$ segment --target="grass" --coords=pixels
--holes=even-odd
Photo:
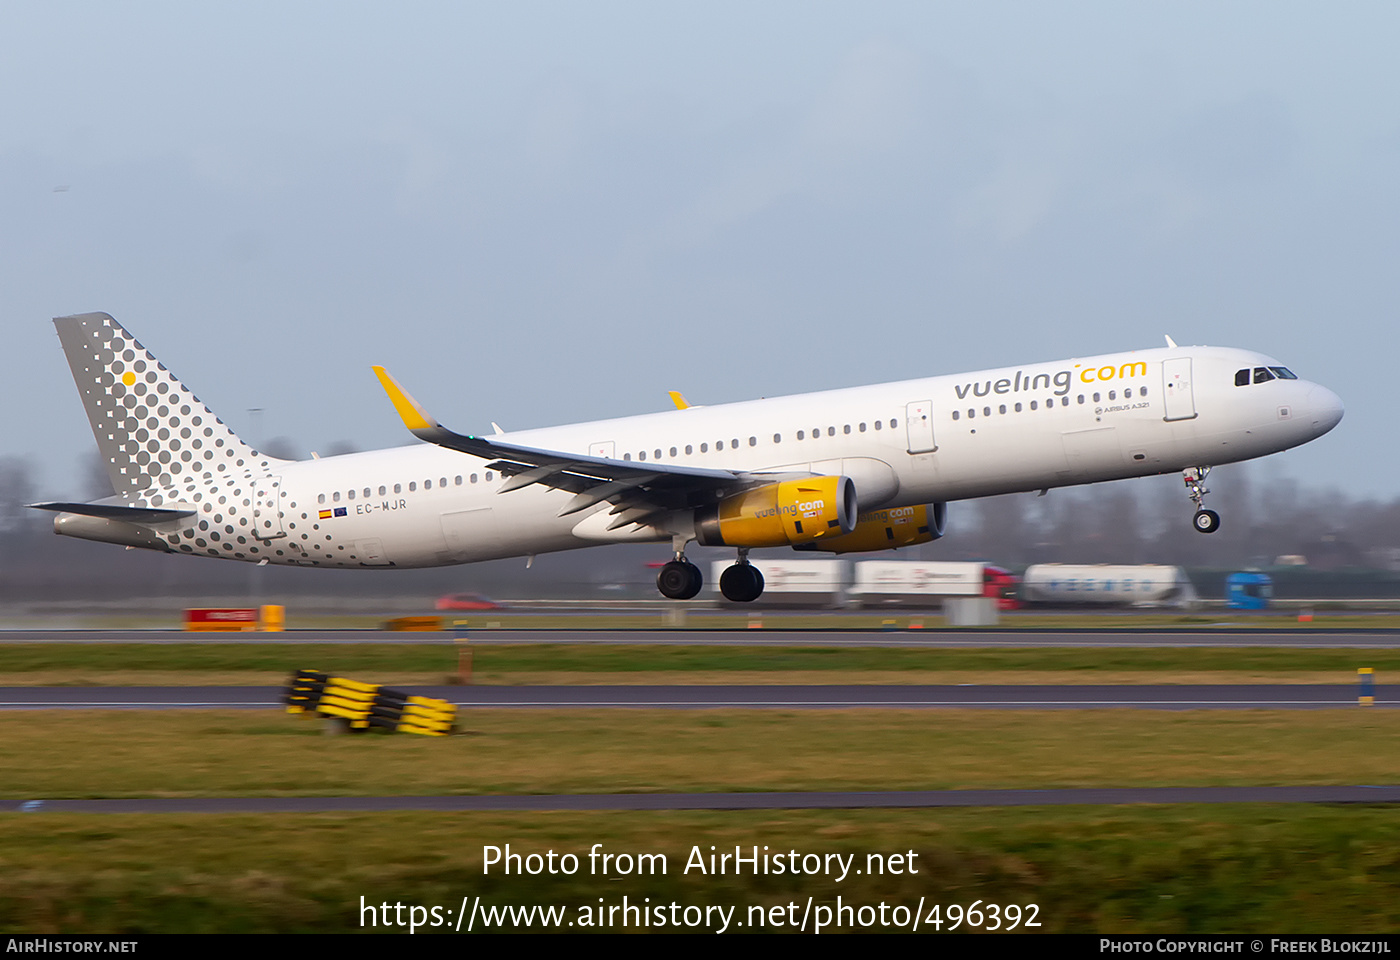
[[[733,917],[750,930],[750,909],[795,906],[799,920],[810,897],[816,906],[903,907],[987,904],[1038,905],[1039,932],[1158,933],[1271,932],[1393,932],[1400,923],[1400,817],[1390,808],[1245,805],[1228,807],[1190,805],[909,811],[692,812],[339,815],[0,816],[0,926],[9,931],[135,933],[357,932],[368,926],[360,904],[439,906],[451,918],[466,896],[494,905],[561,905],[576,922],[584,908],[634,904],[736,907]],[[868,853],[915,853],[916,874],[885,876],[702,874],[684,869],[692,848],[730,850],[853,854],[862,865]],[[581,859],[577,874],[526,876],[484,870],[483,847],[508,845],[518,854],[572,853]],[[591,875],[586,854],[595,843],[604,851],[664,854],[669,868],[664,876]]]
[[[1126,683],[1355,682],[1357,667],[1372,666],[1380,682],[1400,670],[1400,650],[1176,647],[937,649],[595,644],[541,644],[470,644],[473,682],[490,684],[587,683]],[[281,685],[294,668],[308,667],[389,684],[439,684],[457,678],[462,646],[439,643],[320,644],[288,642],[272,644],[208,641],[172,644],[0,644],[0,685]]]
[[[1390,807],[1249,804],[933,810],[249,815],[0,815],[0,928],[28,933],[353,932],[361,930],[360,902],[434,906],[454,913],[467,895],[494,905],[561,905],[576,922],[584,909],[631,903],[732,906],[743,923],[751,908],[851,905],[1037,904],[1043,932],[1154,933],[1277,932],[1390,932],[1400,926],[1400,810]],[[1310,711],[538,711],[472,710],[456,738],[322,737],[316,723],[279,713],[243,711],[41,711],[0,713],[0,794],[8,798],[245,796],[1120,786],[1396,782],[1400,711],[1351,709]],[[1237,648],[923,650],[539,644],[473,647],[476,680],[498,683],[617,681],[703,682],[808,677],[832,683],[872,678],[992,682],[1056,676],[1106,683],[1125,675],[1156,683],[1189,676],[1353,679],[1360,664],[1385,674],[1400,667],[1400,651]],[[315,666],[380,682],[439,681],[457,668],[457,650],[444,644],[261,645],[202,642],[170,645],[0,645],[0,682],[281,682],[294,666]],[[693,849],[724,851],[737,846],[806,853],[917,853],[918,874],[878,877],[707,875],[682,870]],[[507,844],[517,853],[574,852],[586,864],[573,877],[483,873],[483,846]],[[585,854],[597,842],[607,851],[665,854],[671,869],[664,877],[590,875]]]
[[[317,721],[264,711],[41,711],[0,713],[0,795],[11,798],[390,795],[700,791],[881,790],[1039,787],[1391,783],[1399,778],[1393,748],[1400,734],[1400,711],[1352,710],[1244,711],[706,710],[470,710],[461,717],[466,732],[448,739],[371,735],[325,738]]]

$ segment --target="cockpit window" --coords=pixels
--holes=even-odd
[[[1288,368],[1275,366],[1268,368],[1280,379],[1291,380],[1298,379],[1296,375]]]
[[[1253,382],[1256,384],[1263,383],[1275,379],[1275,375],[1271,372],[1269,368],[1263,367],[1256,367],[1253,372]]]
[[[1247,368],[1236,371],[1234,382],[1236,386],[1244,386],[1250,384],[1250,370]]]

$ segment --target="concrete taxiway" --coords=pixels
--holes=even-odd
[[[825,792],[686,793],[356,797],[332,797],[0,800],[0,812],[51,813],[282,813],[416,811],[526,811],[852,809],[1078,805],[1083,804],[1400,803],[1400,785],[1345,785],[1333,786],[1183,787]]]
[[[1333,629],[1312,627],[1284,630],[1234,626],[1224,623],[1177,629],[929,629],[873,630],[697,629],[474,629],[451,632],[402,632],[371,630],[294,630],[278,633],[189,633],[173,630],[0,630],[0,643],[125,643],[148,644],[193,643],[254,643],[258,644],[317,643],[356,644],[366,643],[579,644],[850,647],[931,648],[1072,647],[1076,648],[1159,647],[1263,647],[1400,649],[1400,630],[1363,628]]]

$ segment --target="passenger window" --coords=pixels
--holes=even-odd
[[[645,451],[640,451],[638,454],[638,460],[643,461],[647,460],[647,456]]]
[[[1003,404],[999,406],[999,413],[1003,415],[1007,413],[1007,406]]]
[[[339,502],[341,498],[341,495],[339,491],[335,491],[337,492],[333,492],[332,498],[334,502]]]
[[[417,488],[416,481],[414,482],[410,482],[409,487],[409,492],[416,492]]]
[[[955,410],[952,413],[952,419],[956,421],[956,420],[960,419],[960,415],[959,411]]]
[[[324,493],[318,495],[318,503],[323,504],[327,501]]]
[[[881,430],[883,427],[883,421],[876,421],[874,425],[876,430]]]
[[[1016,413],[1023,412],[1023,405],[1019,402],[1015,404],[1014,409]]]
[[[863,433],[867,431],[867,426],[865,422],[861,422],[858,427],[859,432]]]
[[[400,494],[402,491],[402,487],[400,483],[396,483],[393,489],[395,494]]]
[[[1034,411],[1038,409],[1037,401],[1031,400],[1029,406],[1030,410]]]
[[[773,442],[776,444],[781,442],[781,435],[776,433],[775,433],[773,437]]]
[[[974,408],[969,408],[968,415],[969,419],[975,418],[976,412]]]
[[[799,441],[805,439],[805,432],[802,430],[798,430],[796,436]]]
[[[425,490],[429,490],[432,489],[432,481],[429,479],[425,480],[424,487]]]
[[[700,451],[702,454],[708,452],[708,444],[703,442],[700,446]]]
[[[669,453],[670,457],[675,458],[677,455],[677,447],[671,447]]]
[[[1116,390],[1110,390],[1108,396],[1108,400],[1112,401],[1116,400]]]
[[[387,491],[386,485],[381,485],[378,492],[380,496],[386,495]],[[458,482],[460,483],[460,478],[458,478]]]
[[[654,459],[658,460],[662,458],[662,452],[659,448],[654,451]]]
[[[828,427],[828,436],[835,437],[835,427]]]
[[[1236,371],[1234,382],[1236,386],[1244,386],[1250,384],[1250,370],[1246,368]]]
[[[685,445],[685,451],[686,455],[693,455],[693,445]]]

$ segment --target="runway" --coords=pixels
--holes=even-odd
[[[0,812],[49,813],[290,813],[422,811],[456,812],[477,811],[650,811],[677,810],[868,809],[1085,805],[1089,804],[1400,803],[1400,785],[1343,785],[1337,786],[1099,788],[852,792],[802,792],[609,794],[338,797],[10,800],[0,801]]]
[[[782,685],[445,686],[405,687],[414,694],[448,700],[463,708],[605,709],[612,708],[691,709],[950,709],[1095,709],[1118,708],[1174,710],[1218,709],[1325,709],[1357,706],[1357,687],[1348,685],[1224,684],[1220,685]],[[196,687],[0,687],[0,709],[281,709],[282,687],[200,686]],[[1400,692],[1377,685],[1374,706],[1384,708],[1400,707]]]
[[[465,630],[454,632],[398,632],[374,630],[295,630],[279,633],[206,634],[167,630],[0,630],[0,643],[249,644],[436,644],[579,644],[929,648],[1041,648],[1262,647],[1400,649],[1400,630],[1366,628],[1328,629],[1319,627],[1279,630],[1237,626],[1224,622],[1187,628],[1130,630],[1109,628],[1049,629],[790,630],[786,629],[529,629]]]

